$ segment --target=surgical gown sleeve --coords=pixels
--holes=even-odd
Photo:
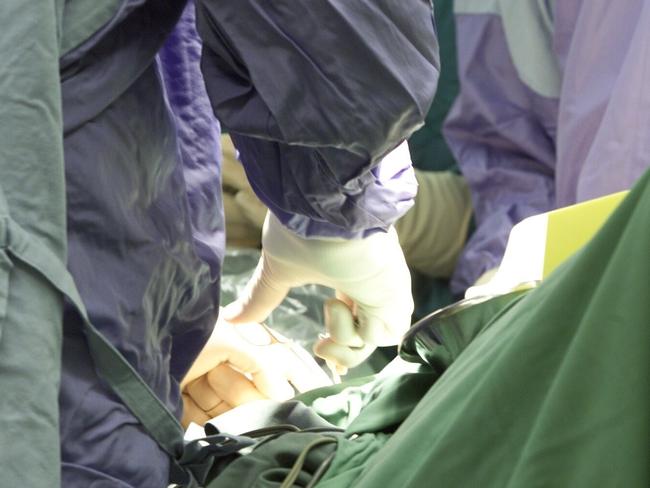
[[[204,42],[202,66],[208,93],[217,116],[233,137],[253,189],[287,227],[305,237],[361,237],[386,228],[410,207],[417,187],[409,161],[381,165],[380,160],[421,125],[434,95],[439,69],[437,46],[430,3],[417,0],[392,1],[358,0],[354,2],[330,0],[317,2],[289,0],[269,2],[259,0],[223,1],[197,1],[197,25]]]
[[[486,271],[499,265],[510,229],[514,224],[528,216],[550,210],[554,203],[555,137],[560,75],[552,47],[552,23],[546,2],[521,2],[517,0],[490,2],[460,0],[455,3],[459,75],[461,83],[459,96],[445,124],[445,136],[470,187],[475,213],[476,230],[462,254],[452,281],[452,289],[460,294]]]

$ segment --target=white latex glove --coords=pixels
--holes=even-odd
[[[208,420],[244,403],[269,398],[282,401],[294,397],[294,389],[300,392],[332,384],[329,378],[304,349],[265,326],[255,323],[232,325],[220,319],[217,324],[208,342],[181,383],[184,408],[182,423],[186,426],[191,422],[202,425]]]
[[[364,239],[353,240],[331,239],[304,239],[287,230],[270,212],[264,224],[262,255],[254,274],[239,298],[224,309],[224,317],[234,323],[255,321],[260,323],[278,306],[291,288],[310,283],[331,287],[337,291],[337,299],[330,299],[325,306],[325,324],[328,335],[320,339],[314,347],[315,354],[323,358],[341,374],[365,360],[376,347],[397,344],[409,326],[413,307],[409,272],[395,231],[392,227],[387,233],[376,233]]]
[[[457,260],[466,240],[472,209],[470,194],[463,177],[452,172],[421,171],[416,169],[415,173],[419,186],[414,205],[395,225],[408,266],[430,277],[449,278],[453,272]]]

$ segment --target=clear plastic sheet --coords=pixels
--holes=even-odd
[[[324,320],[323,313],[323,302],[334,295],[334,290],[318,285],[306,285],[297,288],[293,288],[280,306],[276,308],[265,322],[268,326],[291,339],[309,351],[323,329]],[[221,297],[221,304],[225,305],[233,301],[243,289],[251,276],[260,257],[260,250],[232,248],[227,250],[222,270]]]
[[[318,285],[306,285],[292,289],[280,306],[276,308],[264,323],[288,338],[293,340],[308,351],[326,373],[331,374],[323,360],[313,355],[312,347],[318,338],[319,334],[324,333],[324,325],[323,304],[326,299],[334,296],[334,290]],[[235,300],[252,275],[260,257],[260,251],[256,249],[240,248],[227,248],[222,271],[221,296],[221,304],[225,305]],[[395,347],[379,348],[364,362],[358,366],[351,369],[345,377],[346,380],[373,374],[379,371],[391,360],[396,356],[397,351]]]

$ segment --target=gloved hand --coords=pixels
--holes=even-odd
[[[243,247],[259,247],[261,243],[261,236],[262,228],[267,209],[254,193],[249,183],[244,170],[237,158],[237,152],[229,136],[222,134],[221,143],[223,155],[222,172],[222,179],[224,210],[226,222],[227,244]]]
[[[281,224],[270,212],[264,224],[262,256],[251,279],[238,299],[224,309],[224,317],[234,323],[263,321],[281,302],[291,288],[309,283],[325,285],[337,290],[337,297],[325,303],[325,325],[327,334],[314,345],[314,352],[325,360],[341,374],[365,360],[376,347],[397,344],[409,326],[413,305],[409,274],[395,230],[391,228],[387,233],[380,232],[360,240],[324,239],[304,239],[292,233]]]
[[[282,401],[294,397],[294,389],[300,392],[332,384],[324,372],[304,349],[263,325],[252,323],[237,325],[229,324],[220,318],[208,342],[181,383],[181,388],[184,407],[182,423],[185,427],[191,422],[201,425],[212,418],[242,404],[255,400],[269,398]]]
[[[458,257],[466,240],[472,209],[471,199],[467,185],[463,177],[452,172],[421,171],[416,169],[415,173],[419,186],[414,205],[395,225],[404,254],[409,267],[428,276],[438,278],[449,278],[453,272]]]

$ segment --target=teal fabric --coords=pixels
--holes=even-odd
[[[413,134],[408,142],[412,160],[415,167],[422,170],[431,171],[445,171],[449,170],[458,171],[455,160],[442,134],[442,125],[459,91],[456,55],[455,24],[453,8],[453,0],[434,0],[435,21],[439,44],[441,65],[441,71],[435,96],[425,120],[425,125]]]
[[[442,373],[453,363],[473,340],[494,320],[513,306],[530,291],[531,287],[500,295],[470,298],[462,300],[442,309],[436,311],[412,326],[410,330],[406,333],[400,345],[400,357],[407,361],[411,361],[428,365],[436,371]]]
[[[337,448],[338,443],[342,436],[340,432],[336,433],[321,433],[302,432],[285,434],[275,440],[262,443],[249,454],[235,460],[218,476],[207,484],[205,488],[231,488],[236,486],[266,488],[283,486],[283,482],[289,475],[294,465],[304,452],[305,460],[298,471],[297,478],[291,486],[307,486],[318,469]]]
[[[0,196],[0,391],[0,466],[3,486],[59,486],[58,393],[60,362],[62,297],[60,293],[34,269],[17,257],[12,248],[12,229],[21,229],[40,250],[46,250],[54,260],[64,263],[66,252],[65,225],[65,203],[60,96],[58,67],[61,15],[63,3],[39,0],[32,2],[6,0],[0,3],[0,19],[4,19],[0,41]]]
[[[365,399],[373,390],[378,379],[376,375],[369,376],[352,379],[330,386],[314,389],[297,396],[295,399],[310,407],[319,415],[333,425],[342,428],[346,428],[354,418],[360,414],[365,403]]]
[[[389,375],[384,372],[371,378],[308,393],[300,398],[325,418],[346,427],[327,470],[316,486],[329,488],[394,486],[421,488],[438,485],[448,487],[613,486],[650,487],[650,472],[646,466],[650,453],[650,303],[645,299],[650,293],[650,171],[592,242],[555,272],[537,288],[442,313],[428,324],[438,341],[430,341],[430,351],[409,354],[426,364],[417,371]],[[248,461],[249,471],[237,467],[238,476],[221,480],[244,480],[243,486],[280,486],[303,444],[281,435]],[[294,486],[306,486],[314,473],[314,463],[322,456],[310,458],[312,465]],[[268,474],[278,474],[270,484]],[[418,345],[413,334],[410,345]]]
[[[7,454],[13,452],[21,455],[25,449],[37,454],[39,465],[49,460],[43,470],[56,470],[55,478],[44,476],[36,479],[58,479],[59,467],[58,448],[59,444],[57,404],[60,366],[62,299],[64,295],[76,308],[84,321],[84,331],[98,372],[139,420],[156,441],[177,463],[174,469],[178,477],[192,486],[192,475],[184,470],[178,463],[190,465],[195,461],[187,456],[183,457],[183,430],[178,422],[130,365],[88,320],[82,300],[65,265],[50,249],[10,218],[0,218],[0,272],[8,271],[12,282],[0,294],[5,296],[0,322],[7,332],[1,339],[0,347],[8,348],[1,358],[7,371],[16,373],[0,377],[7,391],[17,391],[17,396],[6,395],[7,404],[0,405],[0,413],[6,413],[0,420],[9,422],[2,434],[11,433],[22,442],[11,444],[18,449],[6,449]],[[41,446],[49,452],[47,456],[34,446]],[[9,282],[0,275],[0,286]],[[55,324],[58,317],[59,328],[50,327],[50,322]],[[46,444],[40,436],[46,436],[51,431]],[[0,204],[0,217],[5,209]],[[11,466],[21,468],[20,462]],[[42,424],[47,424],[51,429],[45,429]],[[22,470],[17,476],[26,476]]]
[[[63,10],[61,47],[61,51],[64,55],[80,45],[103,27],[113,18],[118,10],[124,4],[123,0],[104,0],[100,3],[95,0],[67,0]]]
[[[454,302],[458,298],[453,295],[449,286],[449,280],[429,277],[415,271],[411,271],[412,279],[412,291],[415,307],[413,314],[413,320],[416,321],[421,319],[435,310],[446,306]]]
[[[365,469],[338,487],[373,488],[379,486],[424,487],[438,483],[446,487],[615,486],[650,487],[650,442],[650,301],[650,217],[650,171],[596,236],[583,250],[563,265],[542,284],[494,318],[459,355],[377,453],[365,462]],[[318,486],[327,486],[327,481],[343,474],[332,469]],[[363,420],[365,409],[355,422]]]
[[[349,434],[370,433],[395,428],[408,416],[414,407],[440,375],[428,367],[418,372],[398,372],[388,375],[377,375],[311,391],[296,398],[309,406],[321,417],[334,425],[346,429]]]
[[[293,433],[281,435],[233,462],[207,486],[211,488],[238,486],[247,487],[279,487],[288,475],[294,463],[310,442],[328,436],[336,439],[336,443],[311,449],[297,480],[290,486],[308,486],[321,467],[327,467],[328,457],[332,460],[325,476],[318,485],[330,488],[353,486],[356,479],[361,476],[374,456],[379,454],[394,430],[410,413],[438,376],[429,369],[421,372],[386,375],[353,380],[344,384],[315,390],[300,397],[301,401],[305,401],[322,417],[332,423],[347,427],[345,434],[337,433]]]
[[[84,307],[72,278],[66,268],[66,213],[59,62],[65,2],[20,2],[9,0],[0,5],[0,18],[12,20],[3,24],[3,35],[0,39],[0,73],[0,192],[0,387],[4,393],[0,398],[0,468],[3,486],[58,486],[60,482],[59,425],[58,399],[61,363],[62,317],[64,295],[73,303],[85,318]],[[165,450],[179,458],[182,451],[182,428],[130,366],[86,319],[86,334],[99,371]]]
[[[459,172],[457,164],[443,136],[442,129],[444,121],[459,91],[459,83],[457,65],[454,10],[454,0],[433,0],[440,52],[441,68],[436,94],[430,109],[426,117],[424,126],[414,133],[408,141],[411,157],[414,167],[426,171],[450,171]],[[455,299],[450,290],[448,280],[431,278],[413,271],[413,290],[415,305],[414,319],[418,320],[432,311],[452,303]]]
[[[3,486],[58,486],[60,469],[59,446],[58,388],[60,377],[61,310],[62,302],[60,295],[35,270],[16,259],[8,252],[3,259],[5,264],[0,266],[0,278],[7,286],[7,275],[9,286],[0,292],[5,294],[6,302],[0,321],[2,332],[0,339],[0,387],[4,393],[0,396],[0,468]],[[8,260],[14,261],[8,270]]]
[[[326,474],[316,485],[321,488],[338,488],[348,486],[355,486],[354,483],[363,473],[368,465],[372,460],[381,450],[390,438],[390,434],[382,432],[375,433],[364,433],[353,439],[340,439],[335,456]],[[389,485],[377,485],[380,486],[391,486]]]

